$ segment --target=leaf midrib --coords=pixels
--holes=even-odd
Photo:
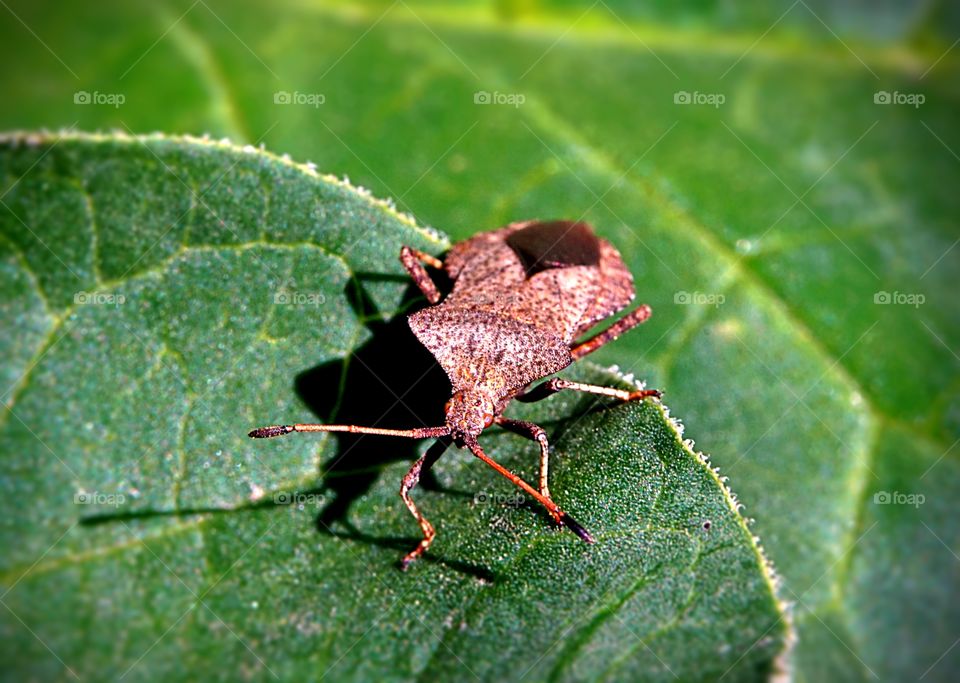
[[[499,18],[486,6],[463,6],[447,4],[417,6],[398,0],[382,11],[372,11],[362,6],[288,0],[288,6],[316,15],[334,18],[345,23],[362,26],[378,25],[421,28],[425,25],[474,34],[490,34],[521,39],[534,37],[548,47],[564,40],[593,46],[626,48],[649,57],[654,48],[683,57],[692,55],[725,56],[735,60],[775,59],[798,64],[842,65],[869,74],[857,57],[870,65],[892,69],[904,75],[916,75],[940,57],[939,66],[957,66],[960,60],[951,53],[942,54],[950,46],[946,43],[899,43],[880,47],[858,37],[844,36],[843,42],[827,33],[812,36],[822,40],[814,51],[803,40],[792,41],[789,32],[765,34],[761,28],[754,32],[720,36],[714,31],[651,21],[639,22],[632,18],[611,20],[604,18],[600,26],[592,15],[589,30],[585,30],[579,21],[586,13],[582,11],[564,12],[555,8],[539,8],[534,20],[517,19],[510,21]],[[815,16],[804,2],[796,2],[784,15],[807,12],[812,20]],[[597,3],[612,12],[603,1]]]
[[[884,414],[875,405],[867,393],[840,358],[834,358],[833,352],[821,343],[806,324],[794,312],[788,303],[722,239],[692,215],[689,211],[658,188],[657,184],[646,179],[637,179],[589,140],[577,134],[573,126],[535,98],[525,103],[525,111],[532,113],[531,119],[546,137],[560,141],[574,154],[612,178],[629,182],[663,215],[681,219],[671,225],[685,232],[692,241],[704,244],[708,250],[714,253],[725,270],[722,277],[738,278],[741,283],[756,290],[759,298],[766,300],[786,321],[795,339],[806,345],[823,364],[827,373],[834,373],[837,380],[850,390],[858,392],[864,399],[863,408],[871,418]],[[499,86],[506,85],[492,74],[488,74],[490,82]]]

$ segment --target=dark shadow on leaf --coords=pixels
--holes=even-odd
[[[94,527],[108,524],[123,523],[169,517],[201,517],[282,507],[305,500],[315,499],[329,493],[327,485],[293,492],[284,492],[282,498],[265,499],[233,507],[198,507],[164,510],[149,509],[101,512],[95,512],[80,518],[79,524],[84,527]],[[347,522],[349,530],[342,532],[327,527],[320,530],[328,535],[345,540],[361,542],[397,552],[396,567],[400,568],[399,558],[415,546],[422,539],[415,537],[377,536],[357,530]],[[491,583],[495,583],[496,575],[488,569],[457,560],[442,558],[428,552],[418,562],[442,565]]]
[[[398,556],[395,565],[400,570],[400,557],[410,551],[421,539],[417,537],[376,536],[359,531],[341,532],[326,530],[328,534],[335,537],[363,543],[395,551]],[[437,557],[433,552],[428,552],[416,562],[442,565],[464,574],[470,575],[490,583],[495,583],[497,579],[496,575],[489,569],[454,559]]]
[[[380,281],[382,276],[359,274],[348,282],[345,295],[356,316],[363,321],[370,335],[367,341],[346,358],[322,364],[298,375],[295,382],[296,392],[321,422],[404,429],[444,424],[444,404],[450,394],[449,381],[433,357],[414,336],[407,323],[406,314],[424,303],[418,289],[412,286],[404,293],[398,313],[386,321],[362,286],[364,281]],[[317,516],[316,527],[321,533],[397,550],[401,554],[414,548],[421,538],[380,538],[358,529],[350,519],[350,508],[357,499],[367,494],[380,476],[384,467],[397,462],[414,463],[419,441],[401,438],[340,433],[335,433],[336,453],[321,465],[322,485],[318,488],[329,501]],[[439,559],[429,553],[423,560],[436,561],[486,580],[492,580],[489,570],[458,562]],[[424,489],[442,490],[431,471],[422,476],[420,484]],[[445,494],[472,497],[471,492],[443,490]],[[405,507],[398,505],[398,514],[406,514]]]

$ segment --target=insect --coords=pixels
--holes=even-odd
[[[399,260],[430,304],[407,318],[413,334],[431,352],[447,375],[454,391],[445,406],[445,425],[401,430],[351,425],[297,424],[262,427],[248,433],[253,438],[275,437],[295,432],[346,432],[401,437],[438,439],[402,478],[400,495],[422,530],[423,540],[400,561],[404,569],[428,549],[437,533],[409,495],[423,474],[433,466],[451,443],[469,451],[540,503],[556,521],[590,544],[595,542],[591,534],[553,501],[548,487],[549,447],[546,431],[532,422],[507,418],[502,414],[512,399],[531,403],[566,389],[631,401],[660,396],[658,390],[627,390],[580,383],[554,377],[534,386],[536,382],[563,369],[651,317],[651,307],[642,304],[604,330],[579,343],[575,341],[598,322],[625,308],[634,298],[633,279],[616,248],[596,235],[587,223],[567,221],[513,223],[455,244],[443,260],[403,245]],[[539,486],[535,488],[491,458],[478,443],[478,435],[494,424],[538,442],[540,449]],[[454,287],[444,299],[425,266],[445,270]]]

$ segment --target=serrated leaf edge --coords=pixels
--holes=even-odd
[[[793,680],[792,656],[797,640],[794,618],[794,604],[783,597],[782,581],[773,563],[764,551],[761,539],[750,531],[749,525],[753,520],[742,515],[743,506],[728,483],[729,477],[720,474],[720,468],[711,464],[709,455],[696,449],[694,439],[684,437],[685,426],[679,419],[672,416],[669,407],[659,400],[653,400],[652,404],[656,406],[676,436],[682,448],[706,469],[722,491],[728,506],[738,519],[742,529],[746,532],[759,563],[761,571],[773,597],[785,626],[784,647],[774,660],[770,681],[780,683]],[[609,373],[625,384],[638,390],[646,389],[646,383],[636,378],[633,373],[622,373],[617,365],[607,367],[592,364],[599,370]],[[776,622],[770,629],[774,629]]]

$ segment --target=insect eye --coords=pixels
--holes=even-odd
[[[490,427],[493,423],[494,419],[494,415],[489,412],[485,412],[483,416],[484,418],[484,427]]]

